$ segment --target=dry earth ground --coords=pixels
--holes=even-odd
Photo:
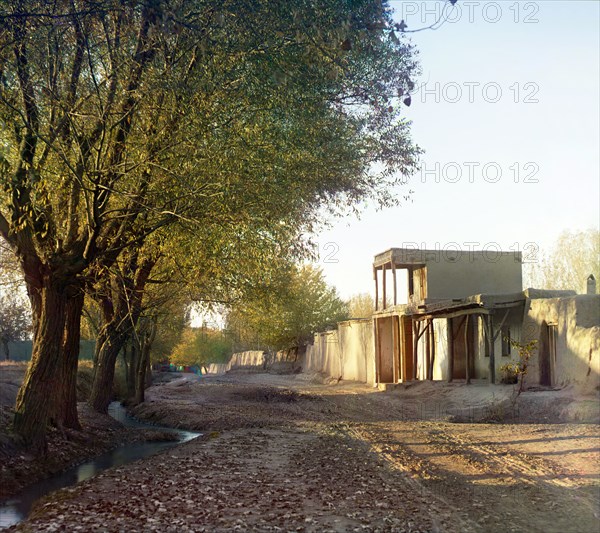
[[[209,378],[186,377],[148,390],[147,402],[135,410],[137,416],[170,425],[205,431],[205,437],[145,460],[108,471],[77,486],[58,492],[41,501],[30,518],[13,531],[330,531],[567,532],[582,533],[599,531],[600,472],[599,449],[600,432],[597,424],[499,424],[451,423],[446,409],[431,406],[460,397],[468,387],[456,384],[454,397],[441,390],[437,398],[430,385],[408,391],[376,392],[365,386],[348,383],[327,386],[307,380],[305,376],[278,376],[248,373]]]

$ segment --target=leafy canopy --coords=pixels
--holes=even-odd
[[[252,301],[243,301],[232,307],[227,318],[227,326],[244,348],[255,348],[259,347],[275,350],[300,346],[310,341],[314,333],[335,327],[338,322],[348,319],[348,306],[338,295],[335,288],[328,286],[320,269],[308,265],[301,268],[291,268],[284,279],[280,281],[281,285],[278,290],[263,298]]]

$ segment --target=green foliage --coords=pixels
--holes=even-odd
[[[10,358],[8,343],[30,338],[31,332],[31,310],[29,302],[25,295],[23,279],[16,260],[10,250],[0,245],[0,344],[6,360]]]
[[[371,318],[374,312],[374,298],[368,293],[361,293],[353,295],[349,300],[348,303],[349,318]]]
[[[203,328],[189,328],[184,331],[179,342],[174,348],[169,358],[171,363],[178,365],[193,366],[193,365],[200,366],[212,363],[223,363],[228,361],[232,353],[230,342],[225,338],[220,331]]]
[[[102,313],[135,300],[134,310],[119,314],[104,333],[113,333],[129,319],[134,328],[146,283],[137,284],[135,267],[123,275],[127,262],[164,261],[163,279],[192,286],[193,299],[235,301],[257,295],[255,287],[274,283],[282,261],[307,257],[311,250],[310,236],[323,223],[322,212],[346,213],[367,200],[386,207],[396,202],[398,189],[415,169],[420,151],[413,143],[397,97],[411,89],[418,68],[412,45],[394,35],[387,3],[368,0],[264,0],[150,0],[76,2],[25,0],[0,3],[0,234],[17,255],[25,275],[35,317],[52,316],[52,326],[33,339],[41,369],[27,378],[16,418],[24,437],[39,441],[48,413],[32,400],[43,395],[44,381],[58,379],[54,337],[67,334],[64,314],[42,309],[50,300],[46,295],[102,288]],[[285,338],[302,338],[309,331],[297,325],[281,331]],[[299,322],[317,325],[307,316]]]
[[[272,291],[267,297],[254,300],[241,302],[233,306],[228,315],[228,328],[239,343],[238,348],[255,349],[260,347],[268,349],[283,349],[303,345],[311,339],[314,333],[332,328],[339,322],[348,318],[348,308],[346,303],[338,297],[336,289],[327,285],[321,270],[310,266],[299,268],[291,267],[277,289]]]
[[[517,395],[522,392],[524,384],[524,378],[528,371],[529,361],[534,352],[536,351],[538,342],[537,340],[533,340],[526,343],[521,343],[506,337],[506,339],[519,354],[519,361],[508,363],[501,366],[500,370],[502,374],[501,383],[514,384],[519,383],[518,391]]]
[[[18,255],[32,283],[42,284],[34,276],[51,264],[51,272],[74,282],[77,276],[107,277],[125,250],[150,245],[150,255],[160,254],[171,274],[190,287],[192,299],[228,302],[256,294],[256,287],[272,284],[283,261],[311,255],[310,234],[323,223],[322,212],[344,213],[366,199],[385,206],[395,202],[396,189],[416,168],[419,149],[413,145],[397,96],[409,90],[418,71],[413,45],[393,36],[391,16],[384,2],[333,0],[289,2],[273,0],[263,2],[195,0],[117,2],[101,0],[80,11],[75,3],[28,0],[0,6],[0,232]]]
[[[35,249],[44,261],[69,255],[71,272],[80,272],[97,257],[110,256],[116,248],[138,245],[146,235],[177,221],[200,233],[209,246],[226,240],[222,255],[234,253],[238,240],[274,241],[288,253],[303,249],[301,237],[319,223],[320,207],[341,210],[369,197],[384,206],[394,202],[390,186],[403,182],[414,169],[419,151],[412,144],[396,96],[407,91],[417,70],[412,47],[383,30],[392,24],[385,5],[368,1],[266,2],[188,0],[119,3],[102,0],[79,12],[74,3],[27,0],[0,8],[0,113],[3,162],[0,180],[5,192],[0,208],[8,226],[2,230],[22,254]],[[25,247],[29,230],[37,246]]]

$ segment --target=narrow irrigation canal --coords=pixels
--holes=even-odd
[[[199,433],[152,425],[139,421],[128,416],[124,407],[118,402],[112,402],[109,408],[109,414],[124,425],[129,427],[158,429],[171,432],[177,435],[178,439],[173,441],[158,441],[129,443],[96,458],[71,468],[62,473],[31,485],[19,493],[0,503],[0,530],[7,528],[24,520],[28,515],[35,501],[52,492],[84,481],[109,468],[116,467],[150,456],[198,437]]]

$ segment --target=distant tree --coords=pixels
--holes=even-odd
[[[234,305],[228,316],[228,330],[236,332],[242,347],[250,348],[283,349],[302,346],[311,339],[314,333],[334,327],[339,322],[348,319],[348,306],[339,296],[335,288],[327,285],[321,269],[307,266],[297,269],[291,268],[285,279],[280,281],[280,289],[269,297]]]
[[[24,285],[21,272],[16,258],[8,248],[0,245],[0,341],[6,361],[10,359],[9,343],[20,340],[25,340],[30,336],[31,328],[31,310],[25,294]]]
[[[5,359],[10,360],[9,346],[9,342],[25,340],[29,337],[31,328],[31,314],[28,303],[24,297],[17,292],[8,292],[0,295],[0,341],[2,345]]]
[[[352,296],[348,302],[348,306],[349,318],[370,318],[374,312],[374,299],[369,293],[360,293]]]
[[[579,293],[585,292],[586,281],[591,273],[598,280],[600,276],[600,231],[593,229],[582,231],[565,231],[561,233],[553,247],[548,251],[540,253],[536,261],[526,264],[525,273],[525,284],[530,287],[545,289],[562,290],[575,290]]]
[[[169,358],[172,363],[177,365],[194,366],[204,366],[211,363],[219,363],[226,362],[231,354],[231,346],[228,340],[223,336],[221,331],[204,327],[199,328],[188,328],[183,333],[180,343],[175,346]]]
[[[189,312],[184,306],[175,304],[160,310],[162,312],[158,315],[157,326],[157,334],[151,350],[151,362],[157,362],[166,360],[175,347],[181,340],[182,335],[186,328],[186,325],[189,321]]]

